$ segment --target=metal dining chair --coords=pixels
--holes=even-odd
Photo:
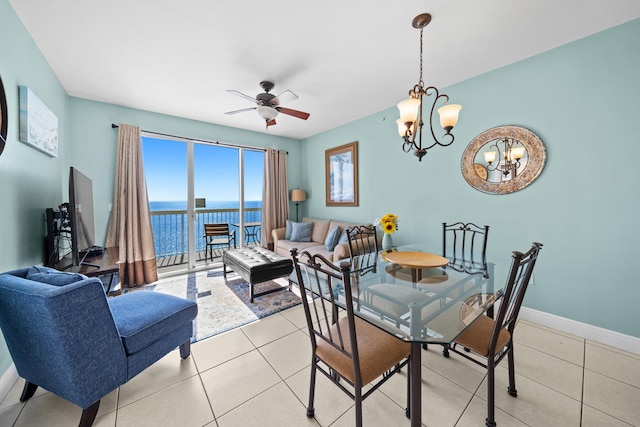
[[[468,327],[454,342],[449,350],[484,367],[488,370],[487,380],[488,388],[487,411],[486,426],[496,426],[495,417],[495,366],[506,357],[508,358],[509,383],[508,392],[511,396],[517,396],[515,385],[515,368],[513,348],[513,336],[518,315],[542,245],[534,242],[531,248],[525,253],[514,251],[512,257],[512,264],[502,298],[498,302],[499,306],[497,316],[493,319],[488,316],[481,316]],[[478,306],[486,304],[486,295],[478,294],[467,299],[460,312],[460,321],[464,322],[469,312]],[[458,350],[458,345],[464,348]]]
[[[378,253],[379,247],[375,226],[368,226],[362,225],[353,227],[346,229],[351,266],[351,272],[354,280],[358,280],[363,276],[370,272],[376,273],[377,267]]]
[[[484,278],[489,278],[489,274],[486,254],[489,225],[479,226],[473,223],[456,222],[449,224],[442,222],[442,256],[448,259],[449,263],[441,269],[433,269],[427,272],[427,276],[420,280],[418,284],[420,289],[438,291],[442,283],[450,279],[446,269],[450,269],[469,274],[482,274]],[[449,344],[443,344],[443,355],[449,358]],[[464,287],[459,291],[464,292]]]
[[[486,253],[489,229],[489,225],[479,226],[471,222],[467,223],[459,222],[449,224],[442,222],[442,256],[449,260],[449,264],[437,273],[440,274],[433,274],[421,280],[420,283],[425,284],[436,284],[447,280],[448,276],[445,270],[448,268],[469,274],[482,274],[485,278],[489,277]]]
[[[297,249],[292,249],[291,253],[299,285],[312,347],[312,356],[309,401],[307,409],[307,417],[313,417],[315,412],[314,403],[316,373],[320,372],[355,401],[356,419],[356,427],[362,427],[362,401],[369,396],[383,383],[409,363],[410,345],[355,316],[351,288],[351,277],[350,262],[344,261],[337,267],[321,255],[312,255],[306,251],[298,254]],[[409,406],[409,384],[407,384],[407,409]],[[370,388],[364,393],[362,388],[370,384]]]

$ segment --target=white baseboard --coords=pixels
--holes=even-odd
[[[8,394],[18,378],[18,374],[14,364],[12,363],[6,370],[0,378],[0,402],[2,402]]]
[[[627,335],[577,321],[522,306],[519,317],[532,322],[587,339],[631,352],[636,354],[640,354],[640,338]]]

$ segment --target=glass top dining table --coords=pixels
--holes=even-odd
[[[475,320],[492,308],[493,304],[501,298],[502,289],[494,290],[494,264],[488,263],[488,277],[481,273],[472,274],[468,272],[455,270],[453,265],[443,266],[449,260],[438,260],[439,256],[428,252],[426,245],[413,244],[397,247],[390,251],[381,251],[377,254],[367,254],[344,260],[351,263],[351,280],[354,314],[362,319],[411,344],[410,385],[411,392],[409,412],[412,427],[421,426],[421,355],[423,344],[450,344]]]

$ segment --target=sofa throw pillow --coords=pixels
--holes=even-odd
[[[62,286],[77,282],[85,279],[88,277],[77,273],[63,272],[59,271],[52,268],[40,266],[33,266],[27,271],[26,279],[55,286]]]
[[[295,242],[311,242],[311,238],[313,229],[313,222],[306,222],[302,223],[292,222],[292,231],[290,241]]]
[[[285,240],[291,240],[292,227],[293,221],[287,220],[286,221]]]
[[[325,239],[325,246],[328,251],[333,251],[338,243],[338,241],[340,237],[340,231],[338,227],[336,226],[328,233],[326,238]]]
[[[347,229],[345,228],[341,234],[337,243],[338,244],[347,243],[348,241]]]

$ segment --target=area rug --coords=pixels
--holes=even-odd
[[[250,323],[301,303],[297,287],[293,286],[293,291],[286,289],[254,298],[254,303],[249,302],[249,283],[234,273],[227,273],[227,282],[223,277],[222,270],[218,269],[206,272],[188,273],[183,275],[162,279],[154,283],[137,289],[148,290],[178,296],[195,301],[198,305],[198,314],[194,324],[192,343]],[[262,292],[270,288],[288,286],[288,278],[281,278],[255,285],[255,293]]]

